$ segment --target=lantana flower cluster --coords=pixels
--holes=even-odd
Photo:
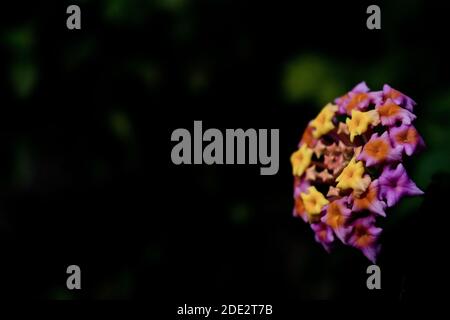
[[[310,224],[316,239],[328,252],[337,241],[359,249],[370,261],[375,262],[380,249],[379,239],[382,229],[377,226],[377,219],[386,217],[387,209],[394,206],[405,196],[415,196],[424,194],[409,177],[402,163],[405,158],[413,155],[424,147],[424,142],[413,124],[416,117],[412,111],[416,104],[411,98],[385,84],[382,91],[371,91],[363,81],[345,95],[326,105],[314,119],[310,121],[300,141],[298,150],[292,154],[291,161],[294,178],[294,197],[295,203],[293,214]]]

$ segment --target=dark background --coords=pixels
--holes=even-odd
[[[314,299],[420,300],[444,298],[437,292],[448,284],[445,261],[448,253],[446,196],[449,189],[450,74],[447,9],[441,1],[410,0],[374,2],[382,8],[382,30],[366,29],[368,2],[276,1],[107,0],[33,3],[17,2],[12,7],[1,4],[0,150],[0,270],[1,294],[9,298],[68,299],[154,299],[175,303],[293,303]],[[380,90],[386,82],[418,101],[416,123],[428,146],[425,152],[406,164],[408,172],[426,193],[424,197],[403,200],[382,223],[385,229],[380,265],[382,272],[382,291],[372,292],[366,289],[366,269],[370,262],[357,250],[340,246],[329,255],[315,242],[309,226],[292,216],[292,179],[289,159],[306,125],[326,103],[345,92],[364,79],[372,90]],[[203,128],[280,128],[280,170],[276,176],[259,176],[259,166],[174,166],[170,159],[172,130],[182,127],[192,130],[194,120],[203,120]],[[82,291],[66,290],[66,268],[75,263],[82,269]],[[67,5],[78,4],[82,12],[82,30],[66,30]]]

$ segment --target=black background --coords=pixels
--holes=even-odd
[[[415,11],[409,16],[406,1],[388,5],[381,1],[383,30],[371,31],[365,27],[367,3],[325,2],[194,1],[181,17],[156,8],[154,3],[136,1],[120,23],[104,23],[104,2],[82,2],[82,31],[68,31],[65,26],[67,3],[17,3],[11,8],[1,5],[2,40],[16,26],[26,23],[33,29],[32,53],[24,56],[12,49],[3,40],[0,58],[2,62],[0,136],[2,155],[1,159],[0,292],[8,298],[71,299],[133,298],[174,303],[273,303],[283,301],[294,304],[304,300],[325,299],[413,300],[443,298],[437,292],[447,284],[446,269],[448,212],[444,209],[449,176],[441,172],[427,188],[424,202],[403,221],[386,231],[379,265],[382,269],[382,291],[367,291],[365,270],[369,263],[357,250],[341,247],[329,256],[315,241],[308,226],[292,216],[292,180],[289,159],[306,124],[318,111],[315,101],[288,102],[280,98],[283,65],[298,52],[313,51],[346,63],[342,69],[354,73],[337,75],[348,90],[365,76],[350,69],[352,65],[370,65],[388,50],[399,51],[398,57],[408,67],[392,71],[400,74],[393,86],[409,94],[420,103],[431,92],[448,88],[450,77],[447,9],[439,2],[414,1]],[[204,128],[280,128],[280,170],[276,176],[259,176],[259,166],[175,166],[170,162],[171,132],[180,126],[192,130],[194,120],[202,120]],[[31,95],[22,99],[15,96],[8,77],[10,65],[28,58],[39,65],[39,78]],[[30,178],[22,183],[15,183],[14,173],[17,167],[16,148],[26,145],[28,151]],[[66,269],[69,264],[78,264],[82,271],[82,291],[72,293],[65,289]],[[192,69],[206,70],[209,76],[206,87],[193,88],[186,84]],[[124,116],[132,126],[123,137],[111,130],[111,118]],[[157,76],[145,82],[133,70],[145,68],[147,60],[156,66]],[[79,62],[73,52],[84,39],[94,48]],[[417,110],[418,118],[430,105]]]

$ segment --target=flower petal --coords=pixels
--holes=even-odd
[[[386,201],[388,207],[391,207],[397,203],[404,195],[412,196],[424,194],[423,193],[408,176],[405,169],[400,162],[395,169],[385,167],[379,179],[380,189],[380,197]]]

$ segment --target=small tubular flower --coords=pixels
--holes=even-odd
[[[316,145],[317,141],[313,136],[314,127],[310,126],[310,124],[304,132],[300,141],[300,145],[306,144],[309,148],[311,148]]]
[[[347,207],[348,197],[344,197],[333,201],[327,206],[325,215],[321,219],[322,222],[326,224],[333,229],[338,238],[343,242],[345,242],[345,238],[347,233],[349,229],[346,227],[346,223],[351,214],[352,210]]]
[[[324,197],[322,193],[317,190],[313,185],[307,189],[306,193],[301,193],[300,195],[303,201],[303,204],[310,220],[312,220],[321,213],[323,207],[330,202]]]
[[[359,160],[363,160],[366,166],[368,167],[382,163],[388,161],[399,161],[402,156],[402,146],[397,146],[393,148],[387,132],[385,132],[380,136],[376,133],[374,133],[368,142],[364,146],[361,153],[357,158]]]
[[[310,125],[314,128],[313,135],[314,138],[319,138],[323,135],[326,134],[336,127],[334,126],[332,121],[335,113],[339,107],[330,103],[324,107],[316,118],[312,121]]]
[[[370,211],[384,217],[386,216],[385,211],[386,205],[383,201],[379,200],[380,189],[378,180],[373,180],[370,184],[366,191],[358,197],[353,195],[352,198],[353,202],[352,211],[357,212],[361,211],[366,210]]]
[[[296,176],[302,176],[306,169],[309,165],[311,161],[312,153],[313,155],[313,150],[308,148],[306,144],[303,144],[298,150],[291,155],[291,162],[293,170],[293,175]]]
[[[360,135],[366,132],[370,125],[374,125],[378,124],[379,120],[379,116],[377,110],[372,110],[365,112],[358,111],[352,109],[351,118],[347,118],[346,122],[348,129],[350,133],[350,141],[353,142],[355,136]]]
[[[364,255],[374,264],[379,250],[378,239],[383,229],[375,227],[375,218],[371,215],[363,218],[357,219],[353,224],[352,229],[353,229],[348,241],[350,245],[357,248],[361,250]]]
[[[293,215],[294,217],[298,217],[302,218],[306,223],[308,220],[308,216],[304,206],[303,201],[301,197],[301,192],[306,192],[310,185],[308,181],[306,179],[295,177],[294,180],[294,197],[295,205],[293,211]]]
[[[335,102],[338,106],[339,113],[350,115],[353,110],[365,110],[371,104],[377,104],[382,98],[382,92],[368,92],[370,91],[365,82],[361,82],[356,86],[347,94],[341,97],[336,99]]]
[[[387,126],[394,126],[398,122],[402,123],[400,124],[410,125],[412,121],[416,119],[416,116],[409,111],[403,108],[396,104],[390,99],[382,104],[377,106],[376,109],[378,112],[382,125]]]
[[[363,164],[361,161],[356,161],[354,157],[350,162],[344,169],[340,175],[336,179],[337,183],[336,187],[342,189],[342,190],[351,189],[355,190],[357,192],[364,192],[368,185],[367,179],[364,179],[364,174],[365,172]]]
[[[400,162],[395,169],[389,167],[385,167],[379,179],[380,189],[380,197],[386,201],[388,207],[392,207],[394,205],[404,196],[415,196],[424,194],[408,176],[405,169]]]
[[[390,99],[396,104],[402,107],[411,112],[413,112],[413,109],[416,104],[416,102],[412,99],[399,91],[392,88],[388,85],[386,83],[383,87],[383,95],[385,99]]]
[[[327,252],[330,252],[332,243],[333,243],[334,239],[334,237],[333,232],[331,228],[325,224],[321,222],[316,222],[318,223],[313,223],[312,222],[311,227],[315,234],[315,240],[323,246]]]
[[[390,129],[389,134],[391,141],[394,146],[399,147],[404,151],[406,155],[410,156],[414,154],[419,148],[424,146],[424,142],[420,135],[414,127],[410,125],[403,125],[399,127],[394,127]]]

